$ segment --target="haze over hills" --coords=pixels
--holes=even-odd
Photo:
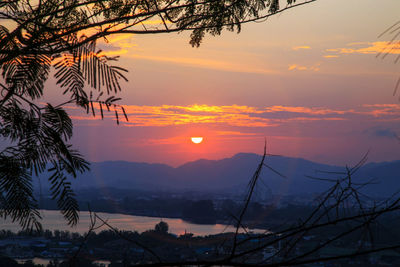
[[[244,189],[260,162],[261,156],[256,154],[240,153],[232,157],[219,160],[199,160],[187,163],[175,168],[168,165],[119,161],[96,162],[91,164],[91,172],[80,176],[72,183],[76,189],[83,188],[97,188],[110,187],[120,189],[125,189],[157,191],[177,191],[188,190],[207,192],[224,192],[235,193]],[[261,177],[260,188],[268,193],[276,195],[293,195],[318,193],[328,188],[333,183],[311,179],[307,176],[327,178],[338,178],[338,174],[328,174],[322,172],[345,172],[345,167],[326,165],[299,158],[281,157],[268,157],[265,162],[275,170],[283,174],[285,178],[280,176],[267,168],[264,168]],[[400,161],[372,163],[364,165],[354,176],[354,181],[361,182],[373,180],[374,184],[367,186],[363,191],[373,196],[388,196],[400,189]]]

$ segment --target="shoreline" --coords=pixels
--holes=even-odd
[[[117,213],[111,213],[97,212],[97,214],[115,228],[121,230],[141,233],[153,229],[155,225],[162,221],[166,222],[169,226],[169,232],[176,235],[181,235],[185,233],[192,233],[197,236],[201,236],[212,235],[221,233],[234,232],[236,228],[231,225],[218,223],[212,224],[200,224],[189,222],[180,218],[176,218],[156,217]],[[61,213],[57,210],[40,210],[42,217],[42,221],[41,222],[44,230],[56,231],[54,230],[74,232],[82,234],[88,231],[90,223],[90,219],[89,212],[81,210],[79,222],[76,226],[72,227],[68,226]],[[0,224],[1,229],[16,232],[23,230],[18,224],[10,222],[12,220],[3,220]],[[252,232],[264,233],[269,230],[258,228],[249,228],[248,230]],[[109,229],[107,226],[103,226],[95,231],[97,232]]]

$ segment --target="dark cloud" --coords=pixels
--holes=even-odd
[[[365,133],[371,136],[383,138],[398,138],[398,134],[394,130],[387,128],[374,127],[364,131],[364,133]]]

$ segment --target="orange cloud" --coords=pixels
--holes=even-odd
[[[295,50],[296,51],[302,49],[311,49],[311,47],[309,46],[295,46],[291,48],[293,49],[291,50]]]
[[[253,117],[250,115],[262,112],[253,107],[233,105],[231,106],[214,106],[202,105],[180,106],[167,105],[157,106],[144,106],[126,105],[124,107],[128,117],[133,118],[128,122],[124,122],[124,126],[166,126],[175,125],[198,124],[223,124],[233,126],[256,127],[261,127],[274,126],[275,124],[270,122],[269,118]],[[113,118],[113,114],[104,116]],[[75,117],[75,119],[83,119],[80,117]],[[97,104],[95,109],[98,109]]]
[[[293,64],[289,65],[288,70],[292,70],[307,71],[317,71],[321,70],[319,68],[320,63],[318,63],[314,65],[309,67],[303,66],[297,64]]]
[[[97,117],[93,116],[70,116],[71,119],[76,120],[89,120],[98,121],[99,119]]]
[[[124,107],[129,119],[127,123],[122,117],[120,113],[120,122],[127,127],[160,127],[176,125],[182,125],[203,124],[250,128],[255,127],[273,127],[288,123],[296,122],[309,123],[320,121],[334,121],[354,119],[355,115],[359,120],[366,119],[377,118],[387,121],[397,121],[400,117],[400,104],[384,104],[364,105],[356,108],[343,110],[320,107],[284,106],[277,105],[266,107],[255,107],[235,105],[225,106],[200,105],[196,104],[194,105],[182,106],[172,105],[150,106],[124,105]],[[215,135],[240,136],[250,136],[255,134],[235,131],[220,131]],[[72,118],[77,121],[82,120],[88,120],[93,121],[99,117],[75,115],[78,111],[71,108]],[[115,120],[114,110],[110,113],[104,112],[106,118]],[[96,104],[95,109],[100,109]],[[97,110],[96,114],[100,114]]]
[[[304,66],[296,65],[298,64],[291,64],[290,66],[289,64],[288,70],[307,70],[308,68]]]
[[[265,108],[266,113],[267,112],[285,112],[298,113],[302,113],[316,115],[338,114],[342,115],[353,111],[354,110],[349,110],[345,111],[341,110],[336,110],[324,108],[319,108],[299,107],[279,106],[272,106]]]
[[[393,116],[400,117],[400,104],[372,104],[368,105],[364,105],[362,106],[371,109],[368,113],[373,116],[376,117]]]
[[[305,122],[309,121],[321,121],[321,118],[317,118],[303,117],[298,117],[294,118],[290,118],[285,120],[285,122],[297,121],[301,121]],[[347,120],[346,118],[332,117],[327,117],[329,118],[325,118],[322,120],[329,121],[342,121]]]
[[[348,48],[350,47],[342,48],[330,49],[326,49],[327,52],[335,52],[339,54],[377,54],[381,53],[396,54],[400,54],[400,40],[396,40],[389,42],[390,41],[368,42],[362,42],[350,43],[346,45],[349,46],[361,46],[357,48]]]
[[[114,56],[118,56],[126,54],[133,48],[137,48],[137,44],[133,43],[133,36],[130,34],[119,34],[117,35],[111,35],[106,38],[108,39],[100,39],[100,41],[98,45],[101,50],[102,48],[102,55],[110,56],[110,57]]]

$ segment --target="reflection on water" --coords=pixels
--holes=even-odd
[[[46,266],[51,263],[49,262],[55,259],[40,258],[36,257],[35,258],[29,259],[16,259],[16,260],[19,264],[23,264],[27,262],[27,261],[31,261],[35,264]],[[101,266],[108,266],[112,263],[110,261],[104,260],[97,260],[92,262]],[[58,259],[59,262],[63,261],[63,259]]]
[[[217,234],[223,232],[234,232],[234,227],[221,224],[209,225],[203,225],[195,224],[184,221],[180,219],[160,218],[152,217],[127,215],[121,214],[101,213],[97,213],[102,219],[107,220],[108,223],[119,230],[125,230],[141,232],[151,229],[154,229],[155,224],[159,223],[161,220],[169,224],[169,232],[179,235],[186,233],[192,233],[195,235],[204,235]],[[42,210],[41,212],[43,219],[42,221],[43,229],[56,230],[67,230],[73,232],[77,232],[82,234],[87,231],[90,223],[89,212],[80,211],[80,219],[78,225],[74,227],[70,227],[67,225],[65,220],[59,211],[54,211]],[[12,223],[11,220],[0,220],[0,229],[9,230],[16,232],[22,229],[15,223]],[[108,229],[107,225],[96,230],[97,232]],[[260,233],[265,232],[265,230],[256,229],[251,231]]]
[[[46,266],[50,263],[51,259],[49,259],[34,257],[36,258],[28,259],[15,259],[19,264],[23,264],[27,261],[31,261],[35,264],[40,264]]]

